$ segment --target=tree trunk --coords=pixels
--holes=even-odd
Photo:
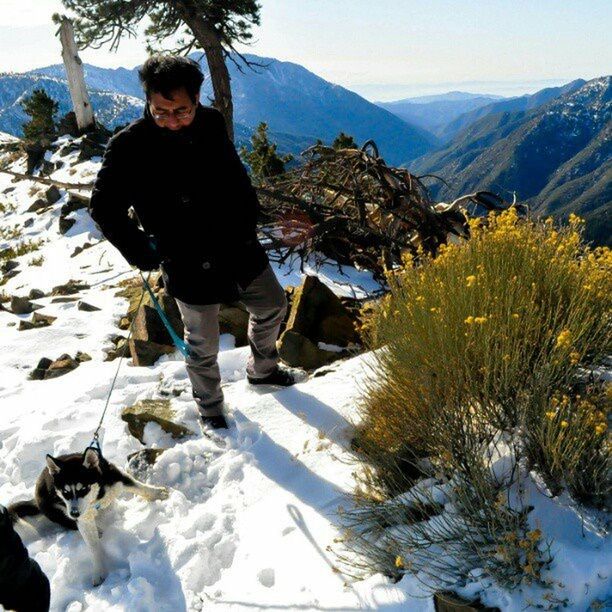
[[[176,4],[182,18],[191,30],[200,46],[205,52],[212,82],[214,97],[214,105],[224,116],[230,140],[234,141],[233,106],[229,72],[225,63],[221,42],[217,33],[204,18],[185,2],[178,0]]]
[[[70,94],[79,130],[83,132],[95,126],[95,121],[91,104],[85,84],[83,66],[78,54],[78,49],[75,42],[73,24],[71,20],[64,17],[61,22],[59,33],[62,46],[62,55],[66,71]]]

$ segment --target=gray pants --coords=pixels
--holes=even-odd
[[[222,413],[223,395],[221,388],[220,373],[217,359],[219,348],[219,304],[203,305],[189,305],[177,299],[177,304],[185,327],[184,338],[194,355],[186,358],[186,369],[192,385],[193,396],[203,416],[214,416]],[[240,300],[249,312],[248,339],[251,351],[247,364],[247,375],[253,378],[262,378],[270,374],[275,368],[279,360],[276,344],[280,327],[287,309],[287,302],[284,290],[279,283],[269,264],[264,271],[244,290],[240,289]]]

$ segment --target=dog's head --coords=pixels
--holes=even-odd
[[[66,458],[57,458],[47,455],[47,468],[53,480],[53,485],[58,496],[64,502],[66,515],[76,520],[95,504],[100,487],[99,483],[101,474],[100,465],[100,456],[96,450],[89,448],[81,455],[77,455]]]

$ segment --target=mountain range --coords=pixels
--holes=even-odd
[[[485,115],[464,129],[444,148],[414,161],[410,169],[420,174],[435,174],[444,179],[448,185],[440,184],[432,190],[437,197],[452,199],[461,194],[481,189],[490,189],[508,197],[514,191],[519,201],[526,202],[537,213],[563,216],[573,211],[587,220],[587,238],[601,244],[611,244],[612,228],[610,216],[612,197],[612,149],[610,138],[612,127],[612,77],[606,76],[586,82],[574,82],[552,100],[534,108],[526,105],[523,110],[506,110]]]
[[[330,144],[340,131],[352,135],[359,144],[371,138],[378,144],[381,155],[391,165],[408,167],[414,172],[440,175],[450,186],[433,187],[433,194],[448,199],[475,189],[487,189],[506,194],[512,192],[542,213],[566,216],[571,210],[587,217],[589,236],[600,243],[610,243],[611,162],[610,139],[610,76],[588,81],[577,79],[561,87],[547,88],[530,95],[500,99],[496,96],[458,92],[372,104],[355,93],[322,79],[298,64],[247,54],[246,59],[260,66],[242,71],[229,60],[234,106],[236,145],[248,144],[253,131],[262,120],[268,124],[271,141],[276,142],[280,152],[298,154],[319,139]],[[137,68],[102,68],[85,64],[85,76],[99,121],[112,128],[141,116],[144,103]],[[19,136],[26,117],[20,103],[35,87],[43,87],[59,102],[61,114],[67,112],[71,106],[62,64],[54,64],[24,74],[0,74],[0,131]],[[213,100],[208,68],[200,52],[191,56],[200,62],[206,78],[201,92],[204,104]]]
[[[275,140],[295,154],[319,138],[330,144],[341,131],[350,133],[359,144],[373,137],[383,156],[392,164],[399,165],[434,149],[438,144],[436,137],[419,127],[408,124],[400,118],[343,87],[326,81],[298,64],[247,54],[243,54],[247,60],[264,67],[239,70],[231,60],[227,62],[232,85],[235,122],[249,134],[264,120]],[[99,92],[100,108],[92,98],[92,103],[101,121],[112,127],[128,120],[125,108],[131,104],[134,117],[142,113],[142,90],[139,83],[137,68],[106,69],[85,64],[85,80],[91,92]],[[70,104],[67,88],[59,85],[64,82],[64,65],[53,65],[21,75],[6,74],[0,76],[0,91],[12,92],[7,96],[0,95],[0,130],[20,136],[21,124],[26,119],[19,105],[23,96],[29,94],[34,87],[42,86],[60,101],[60,109],[68,108]],[[200,52],[191,56],[201,64],[205,79],[202,89],[203,103],[212,98],[212,86],[207,65]],[[121,111],[113,115],[106,99],[110,91]]]
[[[418,126],[431,132],[443,140],[448,140],[451,135],[445,131],[446,126],[454,120],[473,110],[479,109],[490,104],[495,101],[500,100],[500,96],[473,94],[462,92],[448,92],[447,94],[416,97],[389,102],[377,102],[375,103],[408,122]]]

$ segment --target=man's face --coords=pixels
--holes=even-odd
[[[198,93],[194,104],[184,87],[170,92],[171,99],[165,98],[160,92],[154,92],[148,97],[149,108],[155,122],[158,126],[175,131],[188,126],[194,119],[195,115],[195,111],[199,101],[199,95]]]

